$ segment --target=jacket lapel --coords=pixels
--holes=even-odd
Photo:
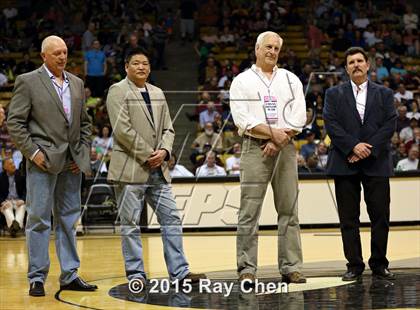
[[[64,111],[63,105],[57,94],[56,90],[55,90],[51,80],[43,66],[41,67],[40,67],[38,71],[40,75],[41,80],[44,85],[52,98],[53,98],[65,120],[67,121],[67,119],[66,115]]]
[[[358,111],[356,106],[356,102],[353,91],[351,85],[350,81],[345,84],[344,85],[344,94],[348,104],[349,104],[351,110],[353,115],[354,115],[360,124],[362,124],[362,119],[361,121],[360,115]]]
[[[366,104],[364,116],[364,121],[368,120],[367,119],[368,114],[372,107],[374,103],[374,101],[376,90],[375,84],[369,81],[368,80],[367,95]]]
[[[153,129],[155,129],[154,123],[152,118],[149,112],[145,102],[142,95],[141,94],[136,85],[127,78],[126,78],[131,92],[135,95],[134,96],[143,110],[144,114],[145,112],[146,117],[150,124]],[[151,96],[150,98],[153,103],[152,98],[152,97]],[[152,107],[152,111],[154,112],[153,108],[153,104]],[[150,96],[150,92],[149,95]]]

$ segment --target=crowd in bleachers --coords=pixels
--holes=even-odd
[[[343,52],[351,46],[361,46],[369,53],[370,69],[369,77],[371,81],[393,89],[395,107],[398,113],[398,125],[391,144],[394,168],[401,171],[419,169],[420,119],[419,109],[420,95],[420,83],[419,68],[420,45],[417,33],[418,17],[411,6],[398,1],[358,1],[344,4],[338,1],[324,0],[307,1],[305,6],[298,2],[269,0],[237,4],[233,1],[220,1],[220,10],[212,10],[212,23],[203,23],[195,50],[200,59],[198,83],[200,94],[197,103],[195,114],[188,115],[191,121],[196,121],[198,130],[197,136],[190,158],[196,170],[199,166],[196,160],[205,156],[205,145],[213,145],[212,151],[220,158],[221,165],[226,165],[225,154],[231,150],[232,145],[222,148],[224,141],[233,135],[234,130],[228,104],[230,83],[237,74],[250,67],[254,61],[254,47],[256,35],[265,30],[279,31],[284,40],[282,51],[279,61],[280,66],[293,72],[300,78],[305,90],[307,106],[307,122],[301,134],[297,136],[295,142],[298,152],[298,170],[303,173],[323,172],[327,161],[329,140],[323,127],[322,113],[325,89],[348,80],[344,65]]]

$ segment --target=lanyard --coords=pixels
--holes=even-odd
[[[271,85],[275,78],[277,73],[277,71],[275,71],[273,75],[269,84],[267,86],[267,84],[264,80],[260,75],[260,74],[253,69],[251,67],[251,69],[257,76],[261,81],[267,89],[268,90],[268,94],[270,98],[271,101],[271,96],[270,89]]]

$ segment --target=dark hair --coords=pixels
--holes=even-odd
[[[366,62],[368,61],[368,56],[364,49],[361,47],[350,47],[345,51],[344,56],[345,63],[347,64],[347,57],[353,55],[358,54],[356,53],[361,53],[363,56]]]
[[[149,57],[143,48],[133,48],[135,49],[130,49],[125,58],[125,63],[128,64],[133,56],[138,55],[144,55],[149,61]]]

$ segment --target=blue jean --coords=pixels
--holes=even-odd
[[[51,212],[53,212],[54,220],[55,241],[56,251],[61,266],[60,285],[65,285],[73,281],[77,276],[77,270],[81,264],[78,256],[76,247],[75,230],[76,224],[80,216],[81,206],[80,190],[81,182],[81,173],[75,175],[69,171],[65,171],[55,175],[43,172],[36,165],[28,165],[27,172],[27,195],[26,200],[27,212],[26,235],[29,259],[28,274],[29,282],[45,282],[49,271],[50,262],[48,249],[51,229]]]
[[[144,268],[142,243],[140,238],[141,232],[140,225],[140,217],[145,201],[153,208],[156,213],[158,222],[161,226],[161,232],[163,244],[164,256],[169,276],[171,280],[178,279],[183,279],[189,272],[189,266],[183,250],[182,237],[182,225],[175,201],[172,196],[171,188],[164,179],[161,171],[153,171],[150,176],[146,184],[121,184],[116,188],[118,199],[119,213],[121,224],[122,252],[124,256],[126,275],[129,280],[136,278],[147,278]]]

